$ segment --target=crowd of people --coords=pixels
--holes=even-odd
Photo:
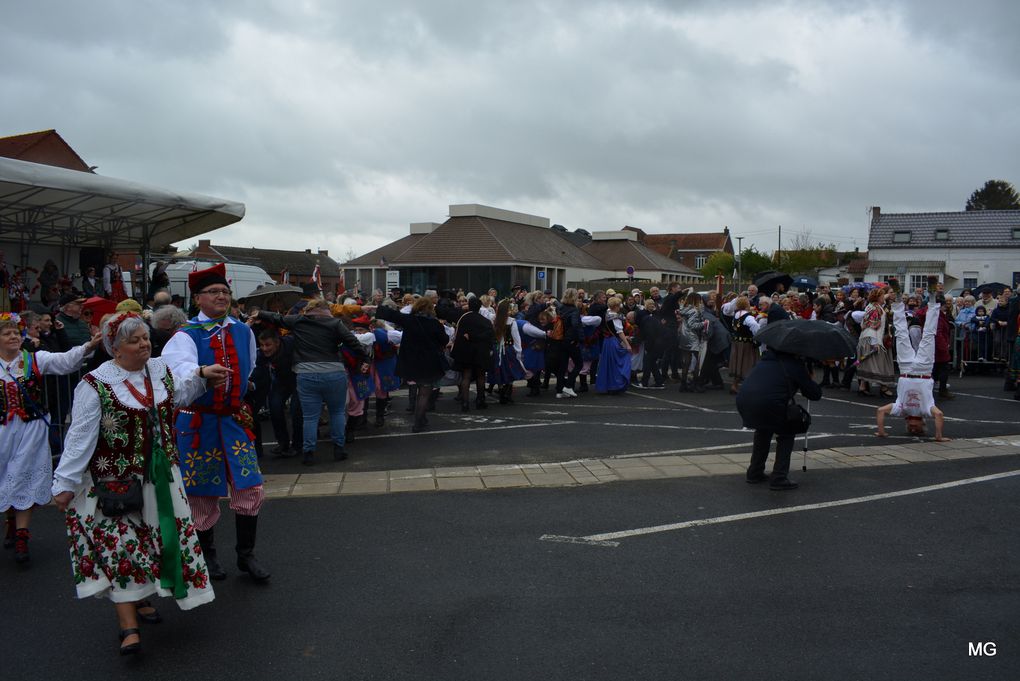
[[[227,577],[214,537],[223,496],[235,514],[237,568],[262,583],[271,573],[255,554],[258,520],[264,496],[258,458],[263,457],[261,415],[267,412],[276,445],[269,454],[316,465],[320,420],[325,409],[333,460],[341,462],[374,405],[374,425],[381,428],[394,408],[392,392],[406,385],[412,432],[426,432],[442,386],[457,386],[457,404],[463,412],[512,403],[547,392],[557,399],[577,399],[588,391],[617,396],[631,389],[694,392],[726,388],[720,369],[725,366],[744,423],[756,432],[748,480],[784,490],[797,487],[787,477],[793,436],[774,427],[793,389],[817,400],[823,388],[847,388],[897,399],[878,410],[878,433],[883,435],[886,415],[935,416],[937,438],[943,438],[938,400],[951,398],[946,384],[955,327],[965,324],[1020,342],[1017,333],[1017,297],[1010,291],[980,303],[970,295],[949,299],[935,286],[907,295],[881,287],[762,292],[752,285],[742,292],[700,294],[677,283],[627,291],[567,289],[560,295],[515,285],[507,294],[428,290],[418,296],[398,289],[338,297],[307,286],[303,297],[287,309],[277,303],[267,310],[234,301],[223,265],[190,273],[194,304],[190,319],[166,290],[156,290],[144,304],[104,288],[114,307],[97,320],[83,314],[84,292],[69,290],[55,299],[56,308],[4,312],[0,318],[0,360],[4,404],[0,434],[0,508],[8,513],[5,541],[19,563],[29,563],[31,509],[52,499],[66,515],[74,579],[79,597],[102,595],[114,602],[120,630],[119,650],[127,655],[140,649],[139,621],[159,621],[149,596],[172,596],[185,609],[213,600],[212,582]],[[768,325],[800,318],[844,327],[856,341],[856,353],[818,363],[764,349],[756,338]],[[1013,352],[1007,377],[1019,400],[1020,352]],[[777,461],[771,477],[763,472],[772,436],[778,437]],[[70,426],[59,445],[53,443],[54,422],[70,412]],[[46,384],[55,375],[78,375],[64,390]],[[61,456],[54,472],[46,440]]]

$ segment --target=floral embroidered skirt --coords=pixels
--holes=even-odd
[[[116,603],[132,602],[156,595],[171,597],[173,592],[160,586],[160,559],[163,545],[157,510],[156,490],[151,483],[143,483],[143,510],[118,517],[107,517],[99,510],[92,475],[86,470],[83,486],[78,490],[66,513],[65,523],[68,531],[72,569],[78,598],[105,597]],[[177,526],[186,595],[176,601],[182,610],[187,610],[213,600],[214,595],[178,468],[173,466],[170,493]]]

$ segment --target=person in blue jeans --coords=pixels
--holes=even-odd
[[[293,370],[296,377],[296,386],[303,416],[303,465],[314,465],[318,418],[324,403],[329,414],[330,434],[333,445],[333,459],[340,462],[348,457],[345,451],[346,404],[348,375],[338,349],[343,345],[359,360],[357,371],[370,371],[369,357],[364,348],[342,321],[333,317],[327,301],[321,298],[313,298],[303,309],[300,315],[282,315],[261,310],[255,314],[259,320],[287,329],[294,340]]]

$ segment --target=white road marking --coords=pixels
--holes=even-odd
[[[579,422],[571,421],[544,421],[538,422],[521,424],[488,426],[475,428],[463,428],[440,430],[428,430],[418,433],[405,432],[374,435],[357,435],[356,440],[358,441],[365,440],[404,437],[412,437],[432,435],[451,434],[456,434],[477,431],[486,431],[551,426],[574,424]]]
[[[658,397],[642,393],[629,391],[628,394],[634,395],[634,396],[657,401],[697,410],[704,412],[719,413],[715,410],[692,404]]]
[[[613,547],[620,545],[616,540],[695,527],[826,508],[865,503],[887,499],[936,491],[1001,479],[1020,475],[1020,469],[1000,473],[891,492],[817,503],[700,519],[635,529],[589,535],[580,537],[553,535],[543,535],[539,540]]]
[[[1011,403],[1015,401],[1013,398],[1007,398],[995,397],[980,395],[963,393],[957,392],[952,393],[956,395],[968,397],[973,397],[983,399],[999,401],[1009,402]]]

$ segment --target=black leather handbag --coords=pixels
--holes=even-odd
[[[792,385],[781,360],[779,360],[786,380],[789,397],[786,406],[786,415],[783,432],[790,434],[800,434],[805,433],[809,430],[811,423],[811,417],[810,413],[797,403],[794,397],[796,393],[796,387]]]
[[[96,483],[95,488],[99,508],[106,517],[118,517],[128,513],[141,511],[143,507],[142,487],[140,481],[136,479],[125,481],[117,480],[101,481]]]

